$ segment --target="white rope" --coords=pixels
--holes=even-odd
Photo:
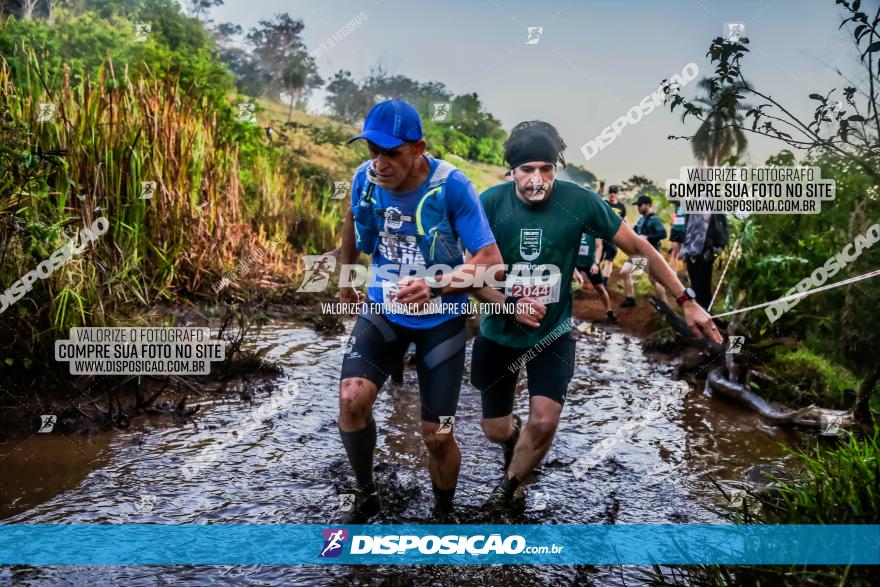
[[[709,307],[711,310],[717,297],[724,279],[724,278],[732,260],[736,257],[738,257],[739,252],[738,248],[741,239],[738,239],[731,250],[731,254],[729,255],[723,271],[720,277],[714,293],[710,302]]]
[[[768,306],[779,303],[797,299],[798,300],[813,294],[853,283],[876,276],[880,276],[880,269],[832,284],[826,285],[807,291],[797,293],[771,301],[732,311],[712,316],[712,318],[718,318],[737,314]]]

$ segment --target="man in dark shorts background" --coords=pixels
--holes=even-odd
[[[613,262],[618,253],[618,249],[612,240],[603,240],[603,248],[602,255],[599,259],[600,263],[600,268],[603,276],[604,286],[609,287],[609,280],[613,272]],[[605,203],[613,209],[621,218],[625,223],[626,219],[626,210],[625,205],[618,200],[619,192],[619,187],[616,185],[611,185],[608,189],[608,197]]]
[[[707,336],[719,344],[722,339],[710,316],[699,306],[649,242],[639,238],[597,194],[573,183],[555,179],[555,168],[566,146],[554,127],[541,121],[521,122],[511,132],[505,146],[505,159],[513,171],[513,181],[493,186],[479,196],[508,269],[505,292],[488,287],[473,292],[480,301],[511,304],[516,307],[516,314],[482,314],[480,334],[473,343],[471,382],[481,393],[483,417],[481,423],[488,439],[503,445],[504,475],[490,497],[490,505],[507,508],[521,482],[536,468],[552,444],[575,365],[575,342],[571,334],[571,279],[582,233],[588,232],[599,238],[611,240],[629,254],[649,257],[648,267],[658,279],[678,295],[688,325],[697,337]],[[529,396],[529,418],[523,430],[519,417],[512,415],[517,376],[524,365],[527,373]],[[556,282],[536,274],[552,266],[556,268]]]
[[[590,233],[584,232],[581,236],[575,271],[573,277],[578,284],[583,287],[586,279],[590,282],[599,295],[603,303],[606,313],[606,318],[609,323],[617,323],[618,319],[612,310],[609,295],[604,284],[604,279],[596,260],[602,257],[603,251],[603,240],[597,238]]]
[[[435,499],[435,515],[442,521],[450,521],[461,456],[451,428],[439,426],[442,419],[455,416],[463,374],[466,340],[464,315],[470,287],[461,287],[481,267],[496,265],[500,276],[501,257],[471,182],[449,163],[426,156],[421,120],[415,109],[403,101],[391,100],[375,105],[364,122],[364,131],[352,140],[366,139],[371,159],[360,166],[352,179],[352,201],[345,218],[340,255],[343,264],[355,264],[359,251],[371,254],[374,277],[368,290],[369,302],[358,316],[341,369],[338,422],[341,439],[357,479],[358,493],[355,506],[344,523],[364,523],[380,512],[381,502],[373,477],[373,457],[377,434],[371,408],[389,374],[398,368],[410,343],[414,343],[421,403],[421,433],[429,454],[428,463]],[[403,269],[445,266],[453,272],[419,277],[401,275]],[[348,286],[339,290],[342,302],[356,302],[364,295]],[[473,255],[465,265],[460,242]]]

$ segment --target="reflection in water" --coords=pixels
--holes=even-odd
[[[218,400],[204,406],[192,424],[140,423],[131,430],[87,438],[46,435],[0,446],[4,523],[330,523],[333,519],[339,492],[355,487],[336,428],[338,374],[347,335],[327,337],[299,325],[266,326],[255,345],[284,367],[283,379],[253,391],[254,401]],[[519,523],[692,523],[720,521],[710,509],[718,499],[707,477],[739,481],[744,470],[755,463],[779,463],[783,458],[779,441],[791,440],[751,414],[695,390],[672,401],[658,417],[643,419],[655,398],[676,388],[672,366],[646,358],[636,337],[597,327],[591,334],[577,334],[577,367],[554,445],[533,483],[527,489],[527,509]],[[419,435],[419,405],[415,371],[408,368],[403,385],[386,384],[377,401],[377,477],[386,501],[385,523],[429,523],[432,495],[426,467],[427,455]],[[160,576],[181,584],[256,582],[304,585],[375,582],[375,568],[252,566],[204,567],[130,567],[57,567],[0,569],[0,577],[35,584],[102,582],[117,584],[154,584]],[[457,502],[466,523],[486,521],[481,507],[501,473],[501,451],[484,439],[479,424],[479,393],[466,382],[455,423],[463,458]],[[577,583],[615,584],[638,576],[632,569],[561,567],[492,567],[493,580],[504,584]],[[434,567],[382,568],[381,573],[407,582],[457,584],[482,581],[487,568]],[[609,455],[578,481],[569,466],[629,422],[632,436],[614,444]],[[523,389],[516,399],[516,412],[526,417],[528,396]]]

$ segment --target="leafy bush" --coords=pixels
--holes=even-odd
[[[844,409],[851,407],[859,381],[850,371],[803,347],[793,352],[778,348],[773,351],[771,360],[765,367],[778,381],[770,386],[763,395],[783,402],[792,403],[798,406],[812,404],[827,408]]]
[[[828,449],[817,444],[809,450],[797,451],[789,449],[801,471],[792,481],[775,480],[776,487],[770,491],[748,496],[742,510],[727,512],[727,516],[733,523],[795,524],[880,524],[880,437],[876,432],[872,437],[859,438],[852,436],[836,447]],[[711,564],[668,568],[654,567],[654,572],[646,572],[653,585],[783,585],[874,586],[880,576],[876,566],[724,566]]]
[[[836,180],[836,201],[822,203],[822,213],[813,215],[754,215],[742,222],[734,222],[732,240],[741,234],[742,256],[731,268],[728,279],[726,305],[731,309],[777,299],[833,256],[871,225],[880,222],[880,194],[872,179],[847,161],[834,156],[823,156],[801,164],[820,166],[823,177]],[[880,312],[875,311],[880,303],[880,280],[872,279],[806,297],[772,324],[763,310],[753,311],[747,315],[743,328],[752,341],[772,336],[788,336],[804,340],[811,350],[839,362],[861,375],[870,365],[863,359],[880,347]],[[880,267],[880,244],[862,251],[861,256],[825,283],[830,284]],[[791,153],[784,153],[768,160],[768,164],[792,164]]]
[[[763,501],[764,511],[763,520],[769,523],[798,524],[880,524],[880,433],[876,432],[871,436],[859,439],[853,434],[840,445],[829,450],[816,445],[810,450],[792,452],[803,469],[799,476],[791,482],[782,483],[780,488]]]

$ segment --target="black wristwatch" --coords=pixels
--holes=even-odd
[[[676,298],[676,300],[681,307],[684,303],[689,300],[695,300],[696,296],[694,290],[690,288],[686,288],[681,295]]]

